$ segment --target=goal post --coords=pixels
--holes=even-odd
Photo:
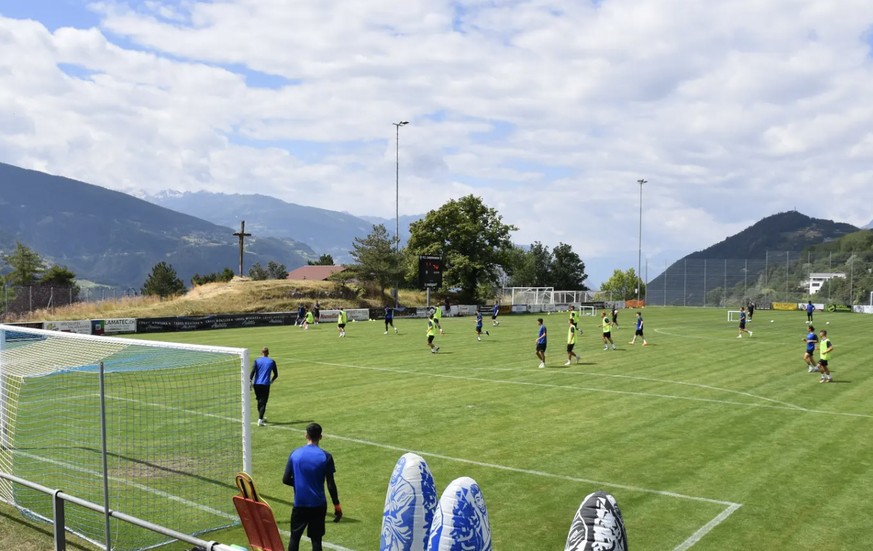
[[[740,313],[742,313],[738,310],[728,310],[727,313],[727,321],[730,322],[738,322],[740,318]]]
[[[247,350],[75,334],[0,325],[0,471],[106,506],[110,509],[193,536],[239,523],[231,501],[233,475],[241,469],[251,473],[251,427]],[[35,518],[52,519],[51,501],[37,491],[0,480],[0,499]],[[168,537],[112,519],[110,529],[113,550],[146,549],[167,543]],[[91,542],[105,546],[105,516],[81,507],[68,507],[65,514],[67,529]]]

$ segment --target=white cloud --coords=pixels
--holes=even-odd
[[[781,0],[740,2],[607,0],[597,3],[541,0],[437,2],[236,0],[169,2],[150,0],[134,8],[124,2],[104,1],[90,5],[100,18],[99,27],[49,30],[38,22],[0,17],[0,160],[127,191],[170,189],[270,194],[290,201],[360,214],[394,216],[395,121],[410,120],[400,131],[400,212],[420,213],[468,193],[480,195],[518,229],[518,242],[569,243],[582,255],[595,283],[617,268],[636,264],[640,177],[649,180],[644,190],[644,254],[657,264],[716,242],[767,215],[794,208],[811,215],[864,225],[872,218],[873,110],[865,92],[873,85],[870,33],[873,5],[861,0],[830,3]]]

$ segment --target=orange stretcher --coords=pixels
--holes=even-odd
[[[244,472],[240,472],[236,476],[235,482],[240,493],[232,498],[250,544],[252,551],[284,551],[284,546],[280,536],[273,512],[268,503],[259,498],[251,476]]]

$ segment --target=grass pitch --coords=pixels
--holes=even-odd
[[[502,316],[499,328],[484,322],[491,335],[476,341],[473,318],[449,318],[442,321],[447,334],[436,337],[439,355],[427,351],[424,320],[396,320],[400,333],[385,335],[382,321],[350,323],[345,339],[338,338],[335,325],[246,329],[154,335],[155,339],[250,348],[253,359],[266,344],[280,367],[267,410],[268,427],[253,427],[254,477],[263,496],[271,503],[286,540],[293,491],[280,482],[289,451],[304,443],[304,426],[314,420],[324,426],[323,447],[335,455],[339,490],[345,516],[341,523],[329,524],[325,541],[329,549],[376,550],[388,478],[398,457],[407,450],[423,455],[432,469],[439,492],[458,476],[470,476],[480,484],[488,509],[496,550],[562,550],[572,516],[585,495],[600,488],[614,495],[622,509],[631,548],[649,550],[813,549],[820,550],[859,549],[873,540],[873,475],[870,433],[873,426],[873,384],[869,370],[873,316],[816,313],[815,328],[828,330],[835,347],[831,363],[834,383],[820,384],[802,362],[807,317],[801,312],[758,311],[749,326],[755,336],[737,339],[736,322],[727,322],[724,309],[651,308],[644,310],[648,347],[627,344],[633,334],[633,311],[622,311],[614,337],[618,350],[602,351],[598,318],[582,317],[581,363],[564,367],[567,320],[561,313],[544,316],[549,332],[547,369],[538,369],[534,349],[537,315]],[[209,536],[224,543],[247,543],[239,527]],[[228,472],[228,499],[234,493]]]

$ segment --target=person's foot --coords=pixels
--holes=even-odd
[[[749,337],[752,337],[753,336],[753,332],[751,331],[749,331]]]
[[[571,361],[569,360],[563,364],[565,365],[563,366],[567,366],[571,365]]]
[[[264,419],[258,419],[257,425],[260,426],[265,426],[266,424],[266,420]]]
[[[388,333],[387,329],[384,333],[386,336]]]
[[[541,362],[538,367],[541,368],[545,368],[545,364],[542,362]]]

